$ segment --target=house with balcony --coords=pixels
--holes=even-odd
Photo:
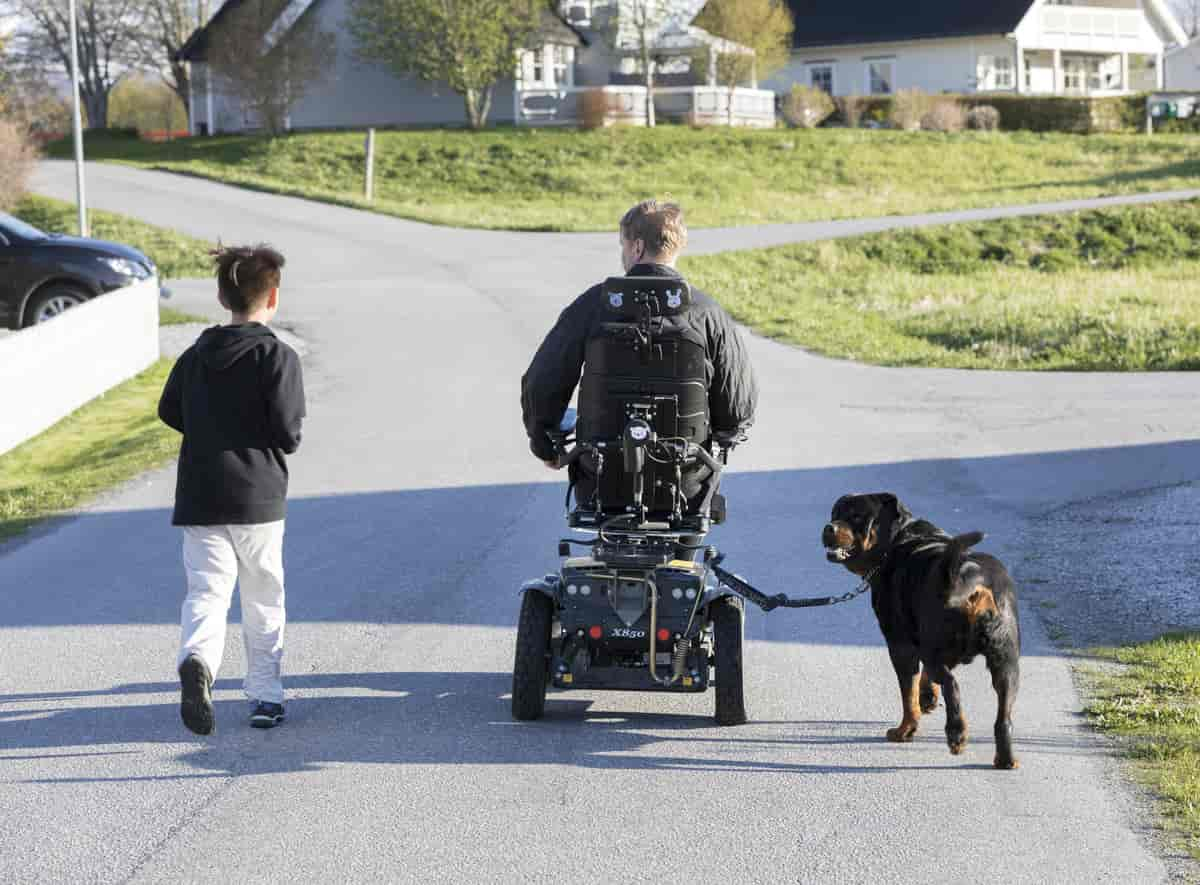
[[[639,41],[620,25],[623,0],[562,0],[558,7],[546,6],[531,44],[517,53],[512,76],[495,84],[490,123],[538,126],[578,124],[599,99],[604,123],[646,124],[647,104],[639,58]],[[350,0],[291,0],[280,13],[278,27],[271,27],[266,40],[287,40],[287,30],[308,17],[316,17],[316,27],[334,36],[335,60],[326,77],[293,106],[288,122],[291,129],[362,128],[372,126],[465,126],[463,100],[446,85],[395,75],[385,67],[360,60],[345,22],[350,13]],[[774,93],[752,81],[732,89],[716,82],[714,59],[719,52],[746,51],[691,24],[704,2],[680,0],[677,14],[667,17],[650,37],[655,67],[654,111],[659,119],[769,126],[775,123]],[[178,54],[192,66],[191,123],[193,134],[256,130],[258,123],[211,71],[207,61],[224,21],[244,0],[226,0],[208,24],[195,32]]]
[[[792,62],[763,85],[783,93],[795,82],[817,87],[835,95],[889,95],[900,89],[916,88],[929,93],[994,93],[1059,96],[1107,96],[1162,88],[1165,55],[1170,46],[1187,43],[1187,36],[1165,0],[870,0],[788,0],[796,21]]]

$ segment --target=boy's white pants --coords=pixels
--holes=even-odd
[[[249,525],[183,526],[183,556],[188,588],[181,615],[182,635],[177,666],[191,653],[201,657],[215,680],[224,652],[227,614],[235,587],[239,584],[247,670],[243,689],[250,699],[282,704],[281,661],[284,641],[285,601],[282,553],[284,525],[282,521]]]

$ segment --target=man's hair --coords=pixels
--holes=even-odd
[[[646,255],[652,257],[672,257],[681,253],[687,243],[687,231],[684,221],[682,208],[678,204],[647,200],[636,205],[626,212],[620,223],[620,230],[626,241],[642,240],[645,246]]]
[[[260,306],[265,300],[270,290],[279,286],[285,260],[282,254],[264,243],[253,246],[240,246],[220,247],[211,253],[215,262],[219,289],[230,309],[237,313],[246,313]]]

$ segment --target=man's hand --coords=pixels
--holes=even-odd
[[[552,460],[544,460],[543,462],[548,469],[555,470],[560,470],[562,466],[557,459]]]

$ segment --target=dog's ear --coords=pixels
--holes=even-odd
[[[882,513],[890,516],[890,532],[892,539],[902,529],[912,521],[912,514],[898,498],[894,493],[884,493],[879,496],[882,504]]]
[[[840,507],[848,500],[854,496],[848,494],[842,496],[836,501],[831,509],[831,519],[836,515]]]

